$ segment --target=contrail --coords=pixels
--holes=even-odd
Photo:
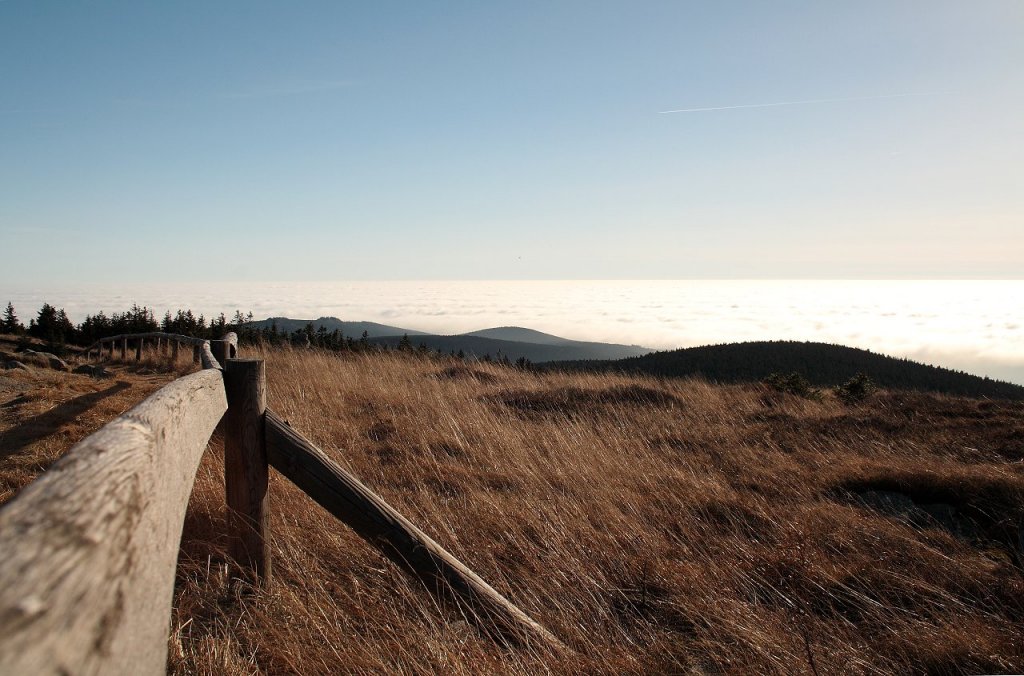
[[[809,104],[839,102],[848,102],[874,100],[939,95],[945,92],[925,92],[921,93],[909,93],[854,97],[830,98],[791,101],[712,107],[705,107],[659,111],[659,114],[701,112],[740,109],[775,107]]]

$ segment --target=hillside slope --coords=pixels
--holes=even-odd
[[[248,323],[248,327],[259,329],[269,328],[275,325],[280,332],[287,333],[305,329],[308,324],[313,324],[314,331],[323,326],[329,333],[339,329],[345,337],[359,338],[365,332],[371,337],[409,334],[410,336],[423,334],[422,332],[373,322],[359,321],[344,321],[334,317],[321,317],[317,319],[294,319],[283,317],[272,317],[263,320],[259,320]]]
[[[726,383],[760,381],[772,374],[798,372],[815,385],[824,386],[839,384],[862,372],[884,387],[978,397],[991,397],[1019,400],[1024,399],[1024,387],[948,369],[895,358],[861,349],[823,343],[787,341],[766,341],[703,346],[655,353],[616,361],[594,362],[567,362],[548,365],[554,368],[585,371],[634,373],[666,377],[702,377],[714,382]]]
[[[500,340],[551,345],[564,345],[574,343],[572,340],[530,329],[516,326],[502,326],[460,334],[467,336],[473,336]]]
[[[424,345],[432,351],[439,350],[443,353],[457,353],[461,350],[466,356],[480,358],[489,355],[493,358],[506,357],[513,362],[522,357],[536,363],[560,360],[594,360],[619,359],[645,354],[651,351],[642,347],[568,340],[564,339],[557,343],[542,343],[502,340],[470,334],[458,335],[434,335],[421,334],[409,336],[414,346]],[[396,347],[401,340],[401,336],[385,336],[371,339],[371,343]]]
[[[1024,408],[1020,403],[884,391],[853,407],[828,394],[814,401],[772,391],[759,384],[716,386],[700,381],[586,373],[540,373],[445,358],[243,347],[242,357],[267,359],[268,406],[566,643],[569,649],[497,645],[455,609],[444,605],[275,472],[271,473],[270,527],[275,578],[271,590],[256,590],[235,576],[225,553],[223,444],[217,434],[199,469],[183,529],[167,671],[182,674],[323,673],[586,674],[843,672],[892,673],[1019,673],[1024,667],[1024,583],[1020,525],[1024,520]],[[69,445],[135,400],[173,371],[192,368],[187,354],[175,365],[155,353],[139,364],[113,365],[116,382],[56,371],[12,371],[13,388],[0,392],[0,476],[10,481],[2,502]]]
[[[275,473],[271,488],[275,586],[272,594],[252,593],[226,573],[223,563],[223,473],[218,450],[207,455],[192,498],[174,607],[171,670],[177,673],[430,673],[481,674],[812,673],[862,672],[1003,673],[1024,669],[1024,588],[1016,526],[1024,516],[1022,407],[1011,402],[982,402],[931,395],[883,393],[853,408],[829,396],[814,402],[753,385],[724,386],[608,374],[551,374],[391,353],[348,356],[294,349],[266,352],[269,406],[569,646],[571,651],[495,645],[454,609],[440,606],[412,580]]]

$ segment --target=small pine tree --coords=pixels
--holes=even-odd
[[[812,387],[810,383],[804,376],[797,372],[793,372],[788,375],[784,375],[777,373],[772,373],[766,378],[764,382],[775,390],[810,399],[818,399],[821,395],[820,391]]]
[[[866,375],[862,373],[858,373],[851,379],[839,386],[835,387],[835,393],[838,398],[846,404],[851,405],[861,402],[868,398],[877,388],[873,381]]]
[[[24,333],[25,328],[21,323],[16,314],[13,304],[9,301],[5,310],[2,322],[0,322],[0,327],[4,333],[18,335]]]

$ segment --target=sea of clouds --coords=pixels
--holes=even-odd
[[[680,281],[388,281],[176,284],[161,285],[10,288],[0,302],[11,300],[26,323],[44,301],[65,309],[76,323],[88,313],[123,311],[135,303],[152,308],[159,319],[167,309],[190,308],[207,316],[252,312],[256,318],[279,316],[310,319],[325,316],[378,322],[426,332],[457,333],[496,326],[524,326],[574,339],[635,344],[661,349],[750,340],[790,339],[838,343],[1024,384],[1024,281],[795,281],[686,280]]]

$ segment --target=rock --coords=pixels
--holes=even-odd
[[[28,350],[22,353],[23,359],[27,362],[40,367],[63,371],[70,371],[70,367],[67,363],[55,355],[51,353]]]
[[[97,378],[109,377],[110,373],[101,365],[83,364],[74,369],[73,373],[88,375]]]
[[[29,370],[28,366],[21,362],[16,360],[11,359],[4,362],[4,368],[7,370]]]

